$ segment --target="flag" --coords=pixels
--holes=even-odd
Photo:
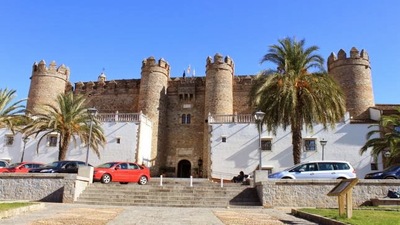
[[[187,69],[187,72],[190,76],[190,72],[191,68],[190,63]]]
[[[192,76],[193,78],[195,75],[195,69],[193,69]]]
[[[184,79],[186,75],[185,73],[185,70],[183,70],[183,75]]]

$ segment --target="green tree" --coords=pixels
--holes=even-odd
[[[24,116],[25,108],[21,103],[26,100],[21,100],[14,102],[13,102],[16,95],[15,96],[16,91],[14,90],[10,90],[6,89],[0,89],[0,128],[7,128],[14,132],[18,127],[24,119]]]
[[[266,70],[259,74],[256,78],[250,94],[250,100],[252,105],[257,109],[266,113],[263,119],[262,123],[266,125],[267,130],[275,134],[279,126],[285,130],[290,126],[292,134],[293,156],[294,164],[300,163],[302,144],[302,131],[303,125],[312,132],[314,124],[318,123],[323,125],[324,129],[334,128],[337,122],[344,117],[345,111],[345,101],[344,94],[333,78],[326,73],[323,67],[324,59],[320,56],[313,53],[319,49],[317,46],[305,47],[305,40],[297,41],[294,39],[286,38],[278,41],[278,44],[270,46],[268,53],[262,58],[261,63],[270,62],[277,65],[277,70]]]
[[[368,127],[376,127],[376,129],[368,132],[366,136],[367,141],[364,145],[360,150],[361,155],[365,153],[370,147],[371,149],[370,154],[377,160],[378,156],[387,152],[389,153],[387,159],[386,166],[397,163],[400,158],[400,106],[395,110],[397,110],[399,114],[387,115],[383,115],[381,118],[380,124],[371,125]]]
[[[27,136],[35,135],[35,137],[39,137],[37,147],[38,152],[41,140],[51,133],[56,132],[59,134],[59,153],[58,160],[64,160],[65,158],[71,141],[73,141],[76,147],[78,137],[82,143],[88,144],[91,119],[93,119],[91,141],[90,146],[99,158],[100,157],[99,146],[104,147],[106,141],[103,130],[98,119],[96,117],[92,118],[90,114],[87,111],[85,104],[86,99],[81,95],[75,95],[72,93],[58,95],[55,106],[48,103],[42,107],[39,113],[32,115],[32,122],[25,127],[24,131]]]

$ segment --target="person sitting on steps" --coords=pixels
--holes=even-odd
[[[232,180],[232,182],[237,183],[242,183],[244,181],[245,177],[245,175],[243,171],[240,171],[239,175],[238,176],[234,176]]]

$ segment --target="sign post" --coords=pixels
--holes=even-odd
[[[353,178],[355,179],[344,179],[333,188],[327,195],[330,196],[337,196],[338,198],[339,210],[339,216],[343,216],[345,213],[345,209],[346,207],[346,212],[347,218],[351,218],[352,216],[352,191],[354,186],[358,183],[358,178]]]

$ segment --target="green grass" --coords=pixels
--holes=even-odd
[[[16,208],[23,207],[31,205],[35,204],[34,203],[22,202],[14,202],[10,203],[0,203],[0,211],[4,211]]]
[[[341,217],[339,215],[338,209],[315,209],[309,208],[299,210],[301,211],[318,215],[332,219],[349,224],[354,225],[400,225],[400,208],[385,208],[367,207],[369,208],[353,210],[352,218],[348,219],[345,215]]]

